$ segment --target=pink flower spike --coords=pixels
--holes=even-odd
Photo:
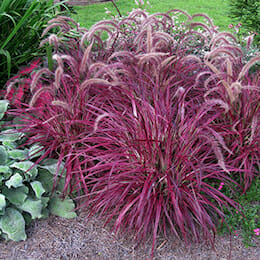
[[[238,23],[237,26],[238,28],[242,26],[242,23]]]
[[[229,26],[229,28],[233,28],[233,24],[229,24],[228,28]]]
[[[238,234],[237,230],[234,230],[235,237],[236,236],[238,236]]]

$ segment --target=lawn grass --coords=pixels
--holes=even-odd
[[[146,9],[151,13],[161,12],[165,12],[172,9],[181,9],[188,12],[189,14],[202,13],[206,14],[213,19],[214,24],[220,28],[220,30],[228,30],[228,25],[233,21],[227,16],[229,7],[228,0],[217,0],[213,1],[205,0],[159,0],[150,0],[150,6],[148,5]],[[95,23],[103,19],[108,19],[112,17],[110,15],[105,13],[105,7],[112,12],[115,16],[117,13],[111,1],[106,3],[102,3],[85,6],[76,6],[75,10],[77,14],[73,14],[72,18],[79,23],[82,27],[89,28]],[[137,7],[134,0],[117,0],[116,3],[121,13],[125,15],[134,8]]]

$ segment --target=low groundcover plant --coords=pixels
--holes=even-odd
[[[39,157],[42,153],[42,149],[39,145],[35,144],[27,148],[20,148],[25,136],[14,129],[7,126],[7,121],[0,121],[1,128],[0,135],[0,236],[8,240],[20,241],[26,239],[25,226],[30,224],[31,220],[46,217],[51,213],[62,217],[71,218],[76,216],[74,209],[74,204],[72,200],[67,197],[64,201],[60,197],[60,185],[53,192],[53,178],[55,170],[58,161],[49,159],[36,165],[35,167],[35,159]],[[0,120],[2,119],[7,108],[8,104],[8,100],[0,100]]]
[[[240,211],[238,204],[218,189],[221,183],[233,190],[246,192],[255,177],[259,176],[260,134],[260,88],[259,71],[255,69],[260,58],[257,54],[249,62],[244,61],[242,51],[232,34],[218,31],[207,16],[200,14],[191,16],[180,10],[172,10],[167,13],[151,14],[138,9],[131,12],[128,16],[99,22],[89,30],[80,28],[72,19],[62,16],[49,22],[42,45],[46,44],[52,47],[53,56],[39,63],[27,76],[17,77],[9,84],[6,94],[14,108],[10,113],[19,117],[22,123],[15,126],[28,137],[27,145],[38,143],[46,149],[41,158],[52,157],[66,164],[64,194],[79,191],[81,206],[89,209],[89,216],[98,213],[108,222],[113,221],[115,231],[123,229],[134,233],[138,241],[144,241],[151,232],[153,237],[152,255],[158,233],[163,233],[166,237],[169,230],[188,243],[192,240],[210,240],[213,245],[217,218],[225,220],[224,208],[232,207]],[[180,18],[184,25],[181,30],[175,30],[175,20]],[[198,17],[205,18],[205,23],[194,21]],[[52,33],[52,28],[60,28],[57,34]]]

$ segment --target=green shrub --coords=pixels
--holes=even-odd
[[[230,7],[229,16],[236,19],[241,23],[244,28],[250,32],[255,34],[255,42],[259,47],[260,43],[260,25],[259,27],[260,21],[260,1],[258,0],[249,0],[251,1],[245,0],[230,0]]]
[[[62,217],[71,218],[75,217],[76,213],[71,211],[75,208],[72,200],[68,198],[62,201],[59,196],[65,181],[61,182],[52,195],[53,181],[53,175],[56,171],[57,161],[49,159],[35,166],[34,160],[44,152],[40,146],[36,144],[28,148],[21,149],[19,145],[23,142],[24,135],[4,126],[2,121],[0,125],[2,125],[0,136],[0,236],[6,239],[10,239],[15,241],[26,240],[25,226],[34,219],[46,217],[51,213]],[[0,120],[2,119],[8,106],[8,100],[0,100]]]
[[[26,64],[35,57],[41,56],[43,54],[43,50],[39,49],[38,47],[41,34],[48,20],[56,16],[59,10],[59,7],[65,2],[54,4],[54,0],[44,0],[40,1],[36,0],[0,0],[0,89],[2,89],[7,80],[17,71],[20,66]]]

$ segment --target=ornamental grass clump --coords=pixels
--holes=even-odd
[[[234,207],[239,211],[239,205],[219,190],[220,183],[233,190],[240,188],[245,192],[255,176],[259,174],[259,101],[259,72],[256,65],[260,58],[256,56],[246,64],[243,59],[243,53],[232,34],[218,32],[209,18],[202,14],[191,16],[182,11],[174,10],[164,14],[150,14],[136,9],[126,17],[99,22],[89,30],[82,29],[70,18],[60,17],[51,21],[44,32],[45,38],[42,43],[50,46],[54,55],[43,61],[25,78],[16,78],[8,87],[6,97],[20,88],[20,95],[12,95],[14,109],[11,113],[20,117],[19,129],[28,135],[28,144],[39,143],[46,151],[42,158],[52,156],[60,162],[64,161],[66,171],[64,193],[79,191],[81,206],[89,209],[89,216],[98,213],[108,222],[113,222],[115,231],[123,229],[134,233],[138,241],[144,241],[151,232],[153,239],[152,254],[155,247],[157,235],[162,232],[166,237],[169,230],[187,242],[191,241],[210,240],[213,245],[217,219],[224,221],[224,208]],[[180,16],[182,28],[175,26],[174,22]],[[193,21],[199,16],[205,19],[205,23]],[[52,28],[59,28],[59,34],[52,34]]]

